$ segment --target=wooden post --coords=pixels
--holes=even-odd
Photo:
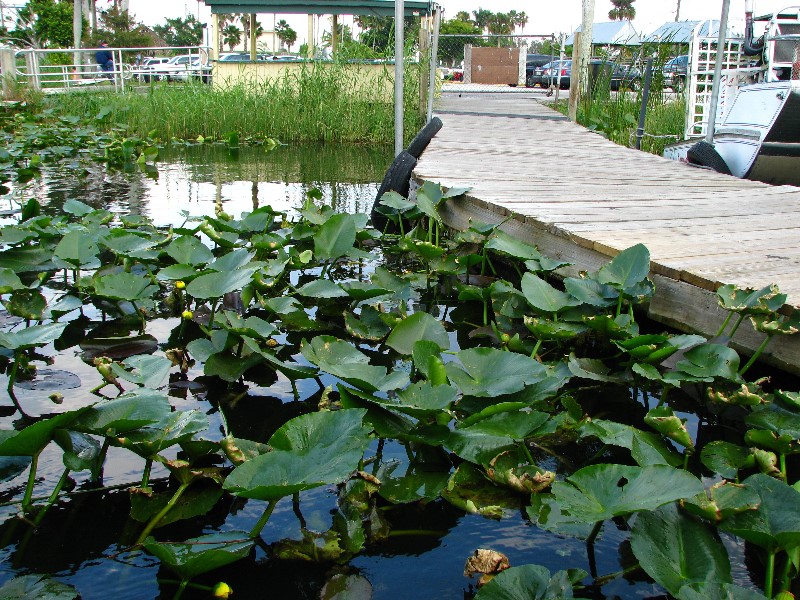
[[[0,71],[2,71],[2,92],[4,98],[8,98],[13,92],[17,81],[16,76],[16,68],[15,51],[10,48],[2,48],[0,51]]]
[[[213,13],[211,21],[211,60],[218,60],[219,58],[220,29],[219,15]]]
[[[420,61],[419,62],[420,71],[419,76],[419,90],[420,94],[419,101],[420,114],[427,114],[427,108],[426,103],[428,95],[428,88],[429,78],[425,76],[427,74],[423,67],[426,63],[426,56],[428,65],[430,68],[430,57],[431,25],[431,18],[428,16],[423,16],[420,23],[419,46]]]
[[[573,55],[570,82],[568,104],[568,116],[571,121],[576,122],[577,118],[577,108],[580,94],[579,73],[580,72],[578,55],[582,40],[582,32],[575,32],[573,40]],[[560,88],[557,78],[555,81],[556,88]]]
[[[256,14],[250,14],[249,18],[250,50],[250,57],[251,61],[256,61],[257,55],[257,46],[256,23]]]
[[[39,60],[35,50],[30,50],[26,55],[26,66],[29,76],[29,80],[31,88],[37,91],[41,91],[41,82],[39,70]]]

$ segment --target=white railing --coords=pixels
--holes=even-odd
[[[55,92],[92,85],[111,83],[116,91],[123,91],[135,81],[157,79],[187,79],[192,76],[210,78],[209,48],[200,46],[160,47],[94,48],[70,49],[26,49],[15,52],[15,58],[24,60],[24,67],[17,67],[17,79],[28,84],[32,88],[46,92]],[[144,60],[155,55],[170,57],[182,55],[190,57],[180,64],[170,63],[155,64],[150,67],[141,64]],[[95,53],[102,50],[111,52],[113,59],[113,69],[105,70],[95,62]],[[55,55],[68,55],[73,58],[70,63],[49,64]]]
[[[708,124],[709,106],[712,94],[715,66],[718,50],[718,38],[710,22],[702,22],[694,28],[690,43],[686,93],[685,139],[705,136]],[[756,75],[760,69],[747,67],[751,59],[742,53],[743,37],[726,37],[723,50],[722,78],[716,117],[717,124],[723,119],[738,87]]]

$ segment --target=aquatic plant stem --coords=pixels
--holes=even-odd
[[[140,485],[141,488],[147,488],[149,485],[149,480],[152,466],[153,462],[153,459],[149,458],[146,460],[141,482]]]
[[[717,337],[721,336],[729,324],[732,317],[734,313],[733,312],[729,312],[727,316],[723,322],[720,328],[716,334],[715,337]]]
[[[136,541],[137,546],[142,544],[152,531],[173,507],[191,484],[191,482],[181,484],[165,506],[151,519]]]
[[[586,540],[586,544],[589,546],[593,545],[593,544],[601,529],[603,525],[604,521],[597,521],[594,526]]]
[[[788,591],[790,590],[791,582],[790,576],[792,564],[791,558],[786,554],[785,560],[782,571],[780,577],[780,587],[779,592]]]
[[[46,504],[42,507],[34,520],[34,526],[40,525],[46,513],[55,502],[60,492],[67,480],[70,470],[69,468],[65,468],[53,491],[47,500]]]
[[[733,337],[741,324],[744,320],[746,315],[742,314],[734,326],[728,337],[733,338]]]
[[[15,350],[11,373],[9,373],[7,390],[10,398],[15,407],[23,417],[27,416],[24,412],[15,394],[14,389],[15,382],[18,370],[18,365],[20,356],[19,354],[19,350]]]
[[[173,595],[173,600],[179,600],[182,596],[184,592],[184,591],[189,583],[189,580],[182,580],[179,585],[174,596]]]
[[[32,457],[29,474],[24,495],[21,503],[21,507],[24,513],[28,513],[30,509],[33,489],[35,482],[39,456],[42,450],[37,451]]]
[[[772,338],[769,334],[762,342],[758,348],[751,357],[748,361],[740,370],[738,375],[744,375],[748,369],[752,366],[762,353]]]
[[[259,536],[261,532],[267,523],[278,501],[279,500],[270,500],[265,510],[261,517],[250,532],[249,537],[253,539]]]
[[[91,481],[99,481],[102,477],[103,466],[110,446],[110,438],[105,436],[95,467],[91,469],[90,477]]]
[[[764,593],[767,598],[773,598],[773,584],[775,561],[776,551],[768,551],[764,587]]]

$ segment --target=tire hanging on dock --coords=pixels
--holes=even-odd
[[[405,151],[401,152],[394,160],[387,171],[377,193],[371,212],[371,219],[374,227],[384,232],[391,224],[387,216],[376,209],[383,195],[389,191],[394,191],[407,198],[410,188],[410,178],[418,159],[427,147],[430,141],[442,127],[443,123],[439,117],[433,117],[416,135]],[[388,209],[390,213],[395,211]]]
[[[724,160],[715,149],[713,145],[704,141],[699,141],[690,148],[687,152],[687,159],[689,163],[708,167],[719,173],[732,175],[730,169]]]
[[[402,196],[407,197],[410,189],[410,180],[413,170],[417,163],[417,159],[406,151],[402,151],[394,160],[387,171],[376,195],[376,198],[371,211],[371,218],[373,226],[380,231],[385,231],[390,223],[389,217],[377,210],[377,207],[380,203],[381,199],[386,192],[394,191]],[[383,210],[396,214],[396,210],[384,207]]]

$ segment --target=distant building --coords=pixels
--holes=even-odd
[[[669,22],[665,23],[653,32],[641,39],[643,43],[666,44],[674,44],[689,45],[693,30],[700,24],[699,35],[702,37],[714,37],[718,36],[719,30],[719,20],[692,21]],[[728,32],[728,36],[732,36],[736,34],[729,25]]]
[[[624,20],[600,23],[594,23],[592,26],[592,46],[637,46],[641,45],[641,40],[631,21]],[[574,45],[574,34],[568,37],[565,43],[566,47]],[[576,34],[581,31],[581,26],[576,30]]]

